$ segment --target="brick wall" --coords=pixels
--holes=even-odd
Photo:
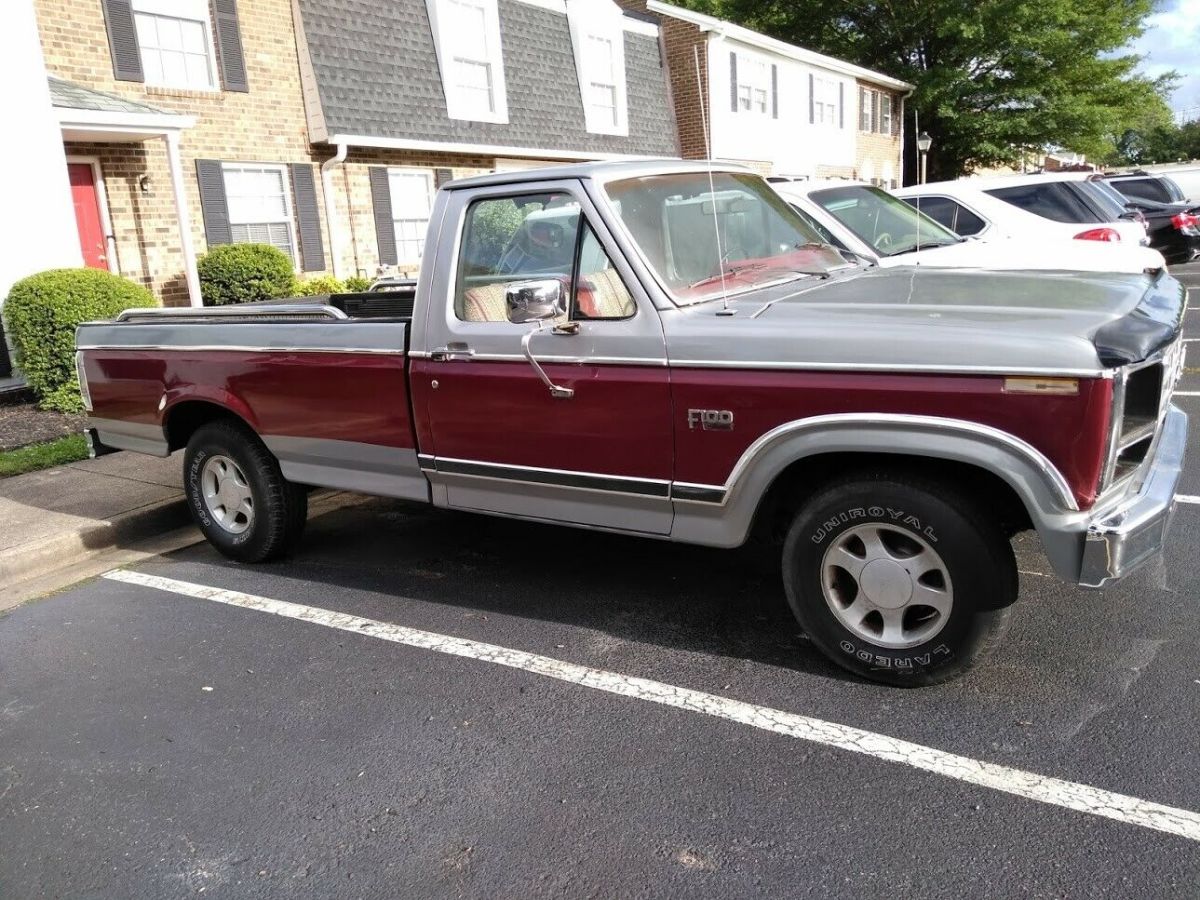
[[[114,80],[101,0],[34,0],[47,68],[52,75],[166,110],[196,116],[197,124],[182,134],[181,150],[196,252],[206,249],[195,170],[195,159],[210,158],[224,161],[289,163],[321,161],[329,152],[314,153],[308,141],[289,0],[243,0],[238,6],[249,92],[205,92],[159,88]],[[167,303],[186,303],[181,254],[169,171],[162,139],[152,139],[143,143],[68,144],[68,152],[99,156],[111,208],[121,273],[147,285]],[[141,175],[149,175],[151,189],[145,194],[137,184]],[[323,218],[323,200],[318,189],[318,203]]]

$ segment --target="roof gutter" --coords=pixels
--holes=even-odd
[[[326,219],[334,277],[340,279],[344,278],[341,251],[342,241],[337,217],[333,179],[333,170],[345,161],[348,151],[348,143],[338,143],[335,155],[321,164],[321,177]]]

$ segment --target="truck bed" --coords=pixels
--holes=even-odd
[[[397,293],[304,298],[231,307],[129,310],[113,322],[86,323],[77,330],[78,364],[97,439],[104,446],[165,456],[183,447],[197,425],[216,415],[237,416],[253,429],[277,457],[286,478],[300,483],[426,500],[429,488],[419,472],[406,365],[412,297]]]

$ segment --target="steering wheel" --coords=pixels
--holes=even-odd
[[[892,236],[887,232],[881,232],[875,237],[874,244],[875,249],[883,251],[888,249],[892,246],[893,242]]]

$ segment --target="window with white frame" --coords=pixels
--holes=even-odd
[[[417,262],[421,259],[434,195],[434,176],[432,171],[417,169],[390,168],[388,172],[389,184],[397,257],[401,263]]]
[[[816,124],[838,127],[839,121],[840,92],[838,81],[819,77],[813,77],[813,120]]]
[[[893,114],[893,100],[891,95],[883,91],[866,88],[860,88],[860,131],[868,133],[892,134],[894,129]]]
[[[891,134],[893,130],[892,113],[892,98],[890,94],[880,92],[880,109],[878,127],[879,133],[886,134]]]
[[[586,128],[590,133],[628,135],[626,82],[625,71],[623,15],[619,7],[608,0],[567,0],[568,21],[584,113]]]
[[[860,132],[870,133],[875,130],[874,122],[875,118],[874,112],[875,92],[869,89],[863,88],[859,88],[860,114]]]
[[[426,0],[436,48],[449,118],[500,123],[507,123],[507,108],[497,0]]]
[[[772,87],[770,66],[766,62],[739,54],[736,65],[738,112],[765,115],[771,111],[772,105],[771,91]]]
[[[226,164],[222,166],[232,241],[237,242],[265,243],[276,247],[288,254],[291,259],[296,260],[292,206],[287,174],[284,165],[251,163],[247,164]]]
[[[134,0],[132,5],[145,82],[150,86],[203,90],[216,90],[215,60],[210,25],[208,0]]]

